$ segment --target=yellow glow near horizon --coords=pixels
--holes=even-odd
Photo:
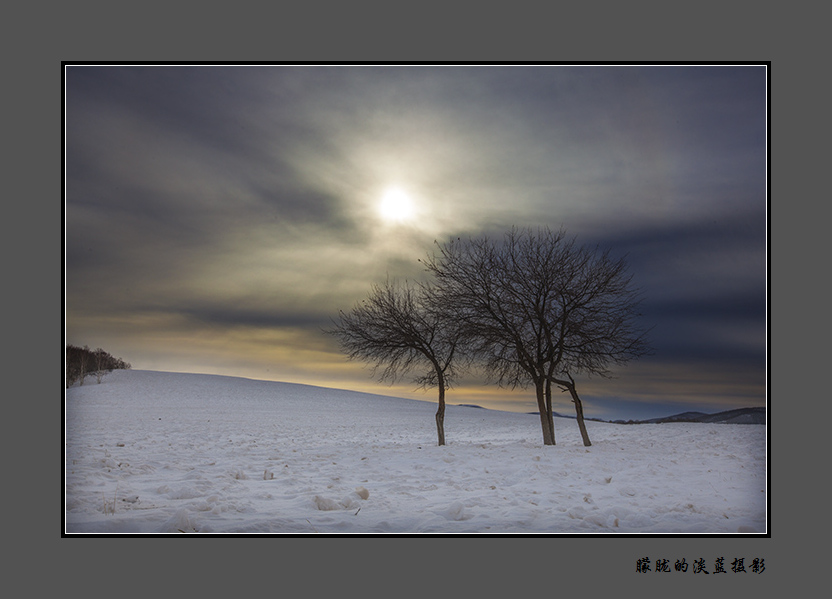
[[[414,207],[411,199],[404,191],[398,188],[390,188],[383,195],[379,208],[379,212],[382,218],[389,222],[403,222],[412,218],[414,214]]]

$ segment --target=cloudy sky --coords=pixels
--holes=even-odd
[[[587,415],[605,418],[645,418],[692,410],[707,411],[765,405],[767,338],[767,71],[761,66],[78,66],[65,69],[65,266],[66,343],[102,348],[142,369],[211,373],[320,385],[435,400],[435,393],[418,391],[407,380],[393,387],[375,382],[362,364],[348,362],[322,330],[384,278],[417,279],[424,275],[418,261],[450,237],[500,233],[513,225],[563,227],[581,243],[599,245],[627,258],[635,284],[644,291],[644,325],[652,327],[653,354],[616,371],[616,378],[578,380]],[[536,410],[532,390],[503,390],[471,378],[449,393],[447,401],[520,411]],[[409,215],[389,215],[380,208],[393,188],[410,203]],[[565,397],[555,410],[573,414]]]

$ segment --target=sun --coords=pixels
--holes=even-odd
[[[409,195],[399,188],[390,188],[385,192],[379,205],[379,212],[382,218],[389,222],[402,222],[412,219],[414,212],[414,207]]]

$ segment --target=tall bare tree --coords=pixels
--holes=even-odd
[[[646,337],[647,332],[639,323],[640,292],[633,286],[625,258],[613,258],[609,250],[587,247],[578,247],[572,238],[566,244],[557,295],[559,304],[558,317],[562,323],[552,382],[570,393],[584,445],[591,445],[584,421],[583,407],[572,372],[608,378],[612,376],[611,365],[622,365],[652,352]]]
[[[468,343],[489,374],[498,384],[513,387],[534,385],[545,445],[556,444],[552,406],[552,383],[571,393],[585,445],[591,445],[583,419],[583,410],[571,372],[608,376],[610,363],[622,364],[649,351],[643,332],[637,326],[638,293],[631,286],[624,260],[613,260],[607,252],[579,247],[563,231],[515,229],[509,231],[500,242],[486,237],[459,239],[439,246],[439,250],[425,261],[426,269],[435,276],[440,304],[450,313],[455,314]]]
[[[371,364],[374,374],[382,381],[387,380],[392,382],[415,369],[419,371],[414,380],[422,388],[436,387],[438,391],[438,407],[435,418],[439,445],[445,445],[444,423],[445,409],[445,393],[452,383],[456,372],[460,334],[455,322],[443,311],[438,309],[435,289],[428,284],[392,283],[388,280],[385,284],[373,286],[369,296],[347,313],[342,311],[334,327],[326,331],[338,339],[342,351],[352,360],[359,360]]]

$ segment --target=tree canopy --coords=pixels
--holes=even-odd
[[[454,314],[474,354],[497,384],[515,387],[535,386],[545,444],[555,444],[551,391],[552,383],[572,391],[585,443],[589,443],[572,374],[610,376],[610,365],[620,365],[651,351],[638,321],[639,292],[632,286],[625,259],[612,259],[610,252],[580,246],[562,230],[513,228],[500,240],[483,237],[454,240],[441,245],[425,262],[427,269],[434,277],[444,309]]]

